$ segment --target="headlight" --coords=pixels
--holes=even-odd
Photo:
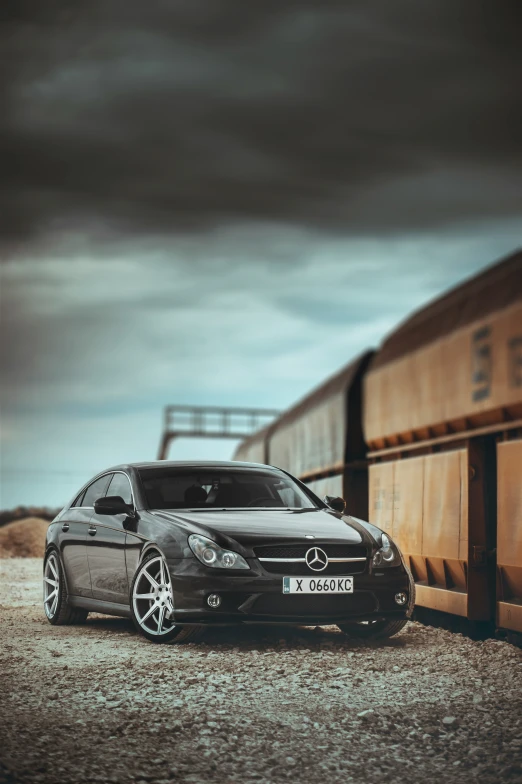
[[[401,564],[401,558],[400,553],[397,547],[387,535],[383,532],[381,539],[381,547],[374,555],[372,561],[374,567],[397,566]]]
[[[206,537],[199,535],[193,534],[188,537],[188,542],[191,549],[200,562],[207,566],[215,568],[234,569],[248,569],[250,568],[245,559],[238,553],[221,548],[214,542]]]

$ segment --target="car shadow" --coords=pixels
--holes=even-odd
[[[271,648],[275,645],[284,644],[299,648],[320,649],[326,646],[335,648],[388,647],[402,648],[407,644],[407,639],[400,637],[382,640],[363,640],[347,637],[335,627],[285,626],[276,625],[272,626],[249,626],[206,629],[200,643],[210,646],[229,645],[244,647],[255,647],[260,650],[265,646]]]
[[[381,648],[385,647],[402,648],[409,643],[407,630],[397,637],[381,640],[364,640],[346,637],[336,627],[269,625],[237,626],[206,628],[199,639],[190,644],[202,649],[224,646],[261,650],[283,645],[297,648],[320,649],[326,646],[338,648]],[[139,634],[130,619],[94,614],[90,614],[84,628],[117,634]]]
[[[127,618],[94,614],[89,614],[87,621],[85,623],[84,628],[93,630],[95,629],[106,632],[122,633],[134,633],[136,630],[131,620]]]

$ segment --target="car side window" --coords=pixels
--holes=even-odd
[[[85,493],[85,490],[82,490],[75,499],[70,508],[72,508],[81,507],[82,503],[82,499]]]
[[[110,480],[110,475],[104,475],[89,485],[82,500],[81,505],[83,507],[93,507],[95,500],[105,495],[108,484]]]
[[[126,504],[132,505],[132,494],[130,482],[127,476],[122,473],[114,473],[112,477],[109,487],[106,494],[110,496],[121,496]]]

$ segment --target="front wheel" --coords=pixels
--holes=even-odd
[[[59,557],[56,551],[51,551],[46,558],[44,563],[43,590],[44,609],[48,620],[53,625],[67,625],[84,623],[88,615],[88,611],[80,608],[71,607],[68,602],[67,587]]]
[[[180,642],[196,638],[200,633],[200,628],[196,626],[182,626],[176,625],[173,619],[174,609],[174,602],[171,578],[165,559],[157,553],[153,553],[144,559],[134,577],[131,589],[131,606],[133,622],[138,630],[150,641],[160,643],[174,640]]]
[[[395,635],[403,629],[407,622],[407,619],[391,620],[382,619],[376,620],[354,622],[350,622],[338,625],[340,630],[349,637],[363,639],[380,639],[389,638]]]

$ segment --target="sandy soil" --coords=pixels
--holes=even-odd
[[[46,534],[49,526],[49,521],[41,518],[33,517],[30,517],[12,522],[0,527],[0,558],[12,557],[39,558],[43,558],[45,551]]]
[[[276,782],[286,780],[297,782],[479,782],[483,784],[522,781],[522,651],[502,641],[475,642],[457,635],[412,623],[395,639],[377,646],[347,641],[335,629],[286,631],[279,629],[214,630],[196,644],[157,646],[142,639],[125,620],[91,616],[84,627],[53,627],[47,623],[41,606],[40,563],[37,559],[12,559],[0,561],[0,626],[3,645],[0,666],[2,713],[0,736],[2,782]]]

